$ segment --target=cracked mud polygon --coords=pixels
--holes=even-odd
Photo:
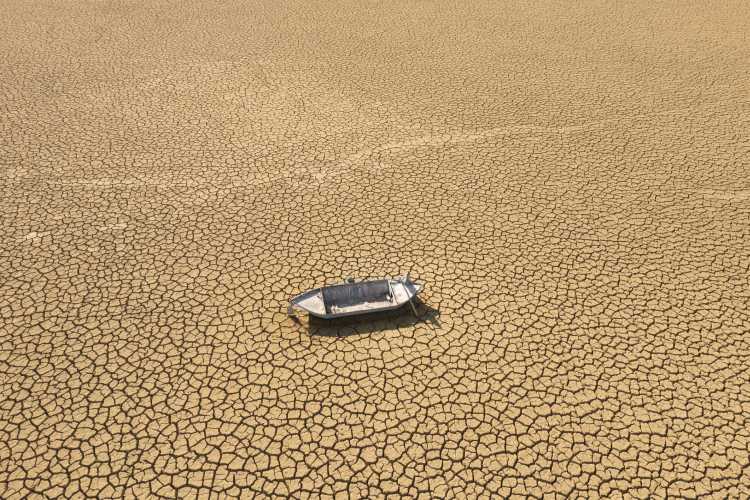
[[[0,38],[0,496],[196,497],[253,495],[452,496],[527,495],[743,497],[750,495],[750,78],[749,11],[747,2],[528,3],[524,2],[68,2],[4,1]],[[304,290],[344,278],[393,275],[408,272],[425,285],[418,321],[410,312],[345,324],[294,323],[284,315],[288,298]]]

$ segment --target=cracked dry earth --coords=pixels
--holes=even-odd
[[[3,1],[0,34],[0,496],[165,496],[253,495],[451,496],[528,495],[743,497],[750,495],[750,54],[748,2],[654,2],[550,4],[475,2],[63,2]],[[285,316],[286,300],[296,292],[344,277],[392,275],[409,270],[426,285],[419,322],[406,312],[365,322],[296,324]]]

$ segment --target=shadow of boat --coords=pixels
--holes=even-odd
[[[312,316],[308,316],[308,331],[311,336],[330,337],[343,337],[368,334],[377,332],[394,330],[404,327],[409,327],[421,324],[428,324],[435,328],[440,328],[439,318],[440,314],[438,310],[429,306],[417,298],[413,301],[419,316],[415,316],[411,308],[407,305],[394,310],[376,312],[353,316],[331,319],[323,319]]]

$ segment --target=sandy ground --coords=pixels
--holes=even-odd
[[[438,497],[551,493],[613,496],[749,496],[750,471],[750,8],[745,1],[727,2],[380,2],[4,1],[0,25],[0,497],[11,498],[27,494],[190,497],[225,494],[380,496],[389,493]],[[288,297],[302,290],[346,277],[393,275],[408,271],[427,285],[418,322],[407,312],[368,323],[296,325],[283,314]]]

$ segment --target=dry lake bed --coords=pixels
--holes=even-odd
[[[746,497],[750,494],[750,7],[747,2],[444,2],[4,1],[0,18],[0,496],[131,497],[398,495],[434,497],[528,495]],[[293,322],[285,315],[288,298],[306,289],[341,280],[407,273],[426,285],[418,319],[408,310],[363,322]]]

